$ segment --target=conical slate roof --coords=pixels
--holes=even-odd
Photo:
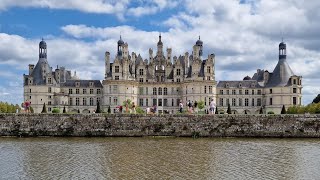
[[[287,62],[286,59],[279,59],[278,63],[275,68],[272,74],[270,74],[270,76],[269,80],[267,84],[267,87],[282,87],[288,85],[288,84],[290,77],[294,75],[294,74]]]
[[[33,78],[34,84],[39,85],[45,84],[45,79],[43,79],[42,75],[42,71],[43,71],[47,74],[52,74],[52,71],[48,63],[47,59],[43,58],[40,58],[33,71],[31,75]],[[43,66],[44,69],[40,68]]]

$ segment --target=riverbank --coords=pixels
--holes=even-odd
[[[86,137],[130,137],[153,136],[197,137],[311,137],[320,137],[320,115],[315,114],[297,115],[156,115],[139,115],[123,114],[119,115],[109,114],[38,114],[0,114],[0,136],[16,136],[20,137],[39,136],[63,136]]]

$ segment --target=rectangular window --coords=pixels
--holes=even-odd
[[[119,80],[119,76],[115,76],[115,80]]]
[[[52,93],[52,88],[50,87],[48,87],[48,92],[51,93]],[[31,90],[30,88],[30,92],[31,94]]]
[[[156,106],[157,104],[157,99],[153,99],[153,106]]]
[[[157,88],[155,86],[153,89],[153,95],[157,95]]]
[[[76,94],[79,94],[79,89],[76,89]]]
[[[158,89],[158,95],[162,95],[162,88],[160,86]]]
[[[118,86],[117,85],[113,85],[113,93],[117,93],[118,91]]]
[[[139,106],[143,106],[143,99],[139,99]]]
[[[146,106],[150,106],[148,104],[148,97],[146,100]]]
[[[52,84],[52,79],[50,78],[48,78],[48,84]]]
[[[51,101],[48,101],[48,105],[51,105]]]
[[[85,98],[83,98],[83,106],[86,106],[87,104],[87,99]]]
[[[210,66],[207,66],[207,73],[211,73],[211,69]]]
[[[143,90],[144,88],[143,87],[139,87],[139,95],[143,95]]]
[[[230,103],[228,97],[226,100],[226,105],[230,105],[228,104]]]
[[[113,105],[118,105],[118,99],[119,98],[115,97],[113,99]]]
[[[111,105],[111,97],[109,97],[109,105]]]
[[[249,106],[249,99],[247,98],[245,98],[245,106]]]
[[[269,104],[272,105],[273,103],[272,99],[273,100],[271,97],[269,100]]]
[[[242,90],[239,90],[239,95],[242,95]]]
[[[232,95],[236,95],[236,90],[232,90]]]
[[[251,106],[255,106],[255,101],[253,97]]]
[[[119,66],[115,66],[115,73],[119,73]]]
[[[295,97],[293,97],[293,105],[297,105],[297,98]]]
[[[48,109],[48,110],[50,113],[52,109],[51,108],[50,106]]]
[[[162,106],[162,99],[158,99],[158,106]]]
[[[93,98],[90,98],[89,102],[91,107],[92,106],[94,105],[93,100]]]
[[[296,83],[296,79],[294,79],[293,82],[294,86]]]
[[[96,100],[97,104],[99,102],[100,104],[100,100],[99,96]]]
[[[139,82],[143,82],[143,78],[139,78]]]
[[[243,106],[243,102],[241,98],[239,100],[239,106]]]
[[[97,89],[97,94],[101,94],[101,89]]]
[[[29,90],[30,94],[32,91],[30,88]]]
[[[87,94],[87,89],[83,89],[83,94]]]
[[[229,95],[230,94],[230,90],[227,90],[226,94]]]
[[[204,86],[204,92],[206,95],[207,91],[207,86]]]
[[[76,106],[79,106],[80,102],[79,104],[80,101],[79,98],[76,98]]]
[[[236,99],[234,97],[232,100],[232,106],[236,106]]]
[[[220,95],[223,95],[223,90],[220,90]]]
[[[207,76],[207,80],[210,80],[212,78],[209,76]]]
[[[144,70],[143,69],[139,69],[139,75],[142,76],[144,75]]]
[[[73,99],[71,98],[69,98],[69,105],[72,106],[73,104]]]
[[[90,94],[93,94],[93,89],[90,89]]]
[[[249,90],[245,90],[245,95],[248,95],[249,94]]]
[[[261,98],[258,98],[257,101],[257,106],[261,106]]]
[[[268,90],[270,91],[270,94],[272,94],[272,89]]]
[[[167,95],[168,93],[168,91],[166,87],[164,89],[164,95]]]
[[[72,89],[69,89],[69,94],[73,94],[73,93]]]
[[[176,75],[179,76],[181,74],[181,70],[179,69],[177,69],[177,71]]]
[[[172,99],[172,101],[171,105],[174,106],[174,99]]]
[[[212,86],[209,86],[209,94],[212,94]]]
[[[223,98],[220,98],[219,100],[219,104],[220,106],[224,106],[224,103]]]
[[[258,90],[257,93],[259,95],[261,95],[261,90]]]
[[[166,99],[164,99],[164,106],[168,106],[168,100]]]
[[[297,93],[297,88],[293,88],[293,93]]]
[[[180,100],[181,99],[177,99],[176,102],[176,106],[179,106]]]
[[[180,78],[177,78],[177,82],[180,82]]]
[[[252,95],[256,94],[255,93],[253,89],[252,91]]]

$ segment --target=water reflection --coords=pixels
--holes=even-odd
[[[0,178],[5,179],[127,179],[262,179],[317,179],[320,175],[320,161],[319,157],[320,141],[316,139],[250,139],[228,138],[207,139],[175,138],[0,138]]]

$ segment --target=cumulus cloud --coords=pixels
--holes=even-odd
[[[169,29],[161,34],[165,47],[173,47],[173,54],[177,56],[187,51],[191,53],[192,47],[199,35],[204,42],[204,59],[208,54],[215,53],[216,57],[216,80],[240,80],[247,75],[252,76],[258,68],[272,71],[278,60],[278,45],[283,36],[287,44],[287,59],[293,71],[298,75],[303,75],[303,86],[304,104],[310,103],[320,89],[318,85],[320,81],[316,67],[320,65],[319,24],[317,20],[320,16],[320,3],[316,1],[306,3],[296,0],[279,1],[275,0],[245,1],[218,1],[204,0],[200,2],[193,0],[184,0],[178,11],[161,23]],[[77,75],[83,78],[103,79],[104,71],[103,62],[105,50],[110,52],[113,58],[116,53],[116,43],[121,32],[123,40],[129,44],[129,51],[140,53],[143,58],[147,58],[149,48],[156,48],[159,32],[142,30],[132,26],[96,27],[88,25],[69,24],[60,28],[68,38],[60,38],[54,37],[47,40],[49,61],[52,66],[58,64],[77,71]],[[26,69],[31,60],[36,64],[37,58],[37,40],[29,39],[14,35],[0,34],[0,63],[10,65],[17,65]],[[139,0],[134,6],[130,6],[131,2],[127,1],[121,1],[123,5],[130,7],[124,14],[138,17],[148,14],[158,13],[167,8],[173,8],[177,6],[176,1],[159,0],[151,1]],[[13,50],[9,48],[11,40],[19,45],[18,49]],[[87,38],[94,39],[88,43]],[[10,7],[2,4],[0,7]],[[114,13],[118,10],[113,10],[109,13]],[[105,3],[107,1],[96,1]]]

